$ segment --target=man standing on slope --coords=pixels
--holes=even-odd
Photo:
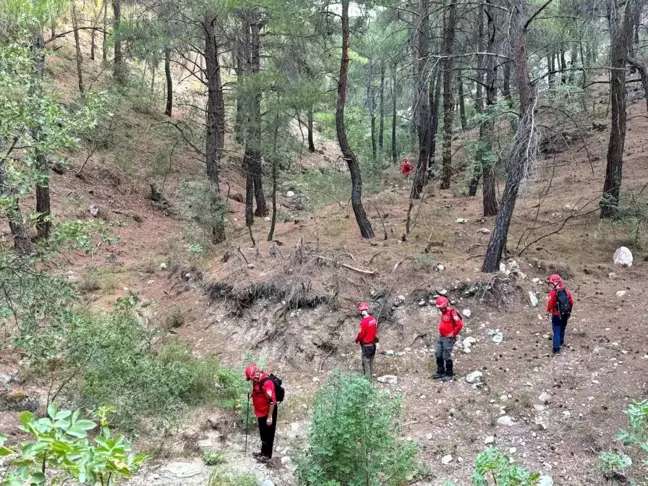
[[[572,295],[564,286],[561,276],[558,274],[551,274],[547,281],[550,291],[547,312],[552,314],[553,348],[553,353],[557,355],[564,343],[566,327],[573,308],[574,303]]]
[[[407,176],[411,173],[414,168],[413,164],[410,161],[408,157],[405,157],[402,164],[401,169],[403,175]]]
[[[432,376],[433,379],[441,379],[445,382],[453,380],[453,366],[452,353],[456,340],[457,336],[463,327],[463,323],[457,311],[449,306],[449,301],[445,296],[441,296],[436,299],[436,306],[441,313],[441,318],[439,326],[439,336],[436,344],[435,353],[437,370]]]
[[[261,441],[261,449],[260,453],[252,453],[259,462],[266,462],[272,458],[273,446],[276,428],[277,412],[277,402],[274,382],[270,378],[268,374],[258,368],[256,364],[252,363],[245,369],[246,379],[252,382],[252,390],[251,395],[255,414],[258,422]]]
[[[368,380],[371,381],[373,374],[373,361],[376,350],[376,343],[378,340],[376,336],[377,328],[377,323],[375,318],[369,314],[369,304],[365,302],[360,302],[357,308],[363,318],[360,324],[360,330],[356,338],[355,343],[361,345],[361,355],[363,372]]]

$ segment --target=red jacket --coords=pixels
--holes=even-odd
[[[463,323],[460,316],[455,309],[451,308],[447,308],[442,314],[439,326],[439,332],[442,337],[456,337],[463,328]]]
[[[373,344],[375,340],[376,336],[377,327],[377,323],[374,317],[369,315],[362,320],[360,324],[360,330],[356,338],[355,342],[358,343],[369,344]]]
[[[547,312],[552,312],[555,317],[560,315],[558,308],[557,295],[557,290],[566,290],[570,303],[573,309],[574,303],[573,298],[571,292],[564,287],[554,290],[550,290],[549,295],[549,300],[547,308]]]
[[[402,166],[402,174],[406,175],[410,174],[414,167],[409,160],[407,160],[407,159],[403,161]]]
[[[261,381],[269,376],[266,372],[261,372],[259,380],[253,384],[252,395],[252,399],[254,410],[256,417],[266,417],[269,413],[269,407],[271,402],[276,404],[276,399],[274,382],[269,379],[264,382],[262,387],[261,385]]]

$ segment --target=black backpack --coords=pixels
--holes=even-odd
[[[274,384],[275,392],[275,396],[278,403],[283,402],[285,394],[285,390],[282,385],[282,380],[278,377],[271,373],[268,377],[264,378],[260,381],[260,389],[262,389],[264,384],[267,380],[271,380]]]
[[[572,306],[570,302],[569,296],[566,289],[561,289],[556,291],[557,299],[556,305],[560,316],[562,320],[567,319],[571,316]]]

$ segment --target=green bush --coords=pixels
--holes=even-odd
[[[309,445],[305,453],[296,459],[298,484],[310,486],[328,485],[363,486],[395,486],[404,484],[416,469],[415,458],[419,449],[414,443],[401,438],[399,422],[401,411],[400,401],[390,397],[359,375],[348,375],[337,371],[331,377],[325,387],[318,392],[315,399],[312,421],[309,432]]]
[[[477,455],[475,462],[472,483],[476,486],[535,486],[541,474],[530,472],[524,468],[513,463],[507,455],[495,448],[488,448]]]

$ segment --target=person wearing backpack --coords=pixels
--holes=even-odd
[[[272,458],[274,440],[275,436],[277,416],[277,403],[283,401],[284,395],[284,391],[281,379],[272,374],[268,374],[264,371],[259,369],[256,364],[252,363],[246,367],[245,373],[247,381],[252,381],[252,390],[248,397],[252,399],[254,412],[258,422],[261,441],[261,451],[253,454],[259,462],[266,462]]]
[[[564,344],[566,327],[574,305],[572,294],[564,286],[561,276],[557,274],[551,274],[547,281],[549,288],[549,300],[547,310],[552,316],[553,346],[553,353],[556,355]]]
[[[373,370],[373,362],[376,351],[376,344],[379,340],[376,336],[377,328],[377,323],[375,318],[369,314],[369,304],[365,301],[358,304],[357,310],[363,318],[360,324],[360,330],[355,340],[356,344],[360,344],[361,348],[361,355],[363,372],[368,380],[372,382]]]
[[[448,298],[440,295],[436,300],[436,307],[441,313],[441,320],[439,324],[439,336],[436,344],[435,353],[437,371],[432,375],[432,379],[440,379],[445,382],[452,381],[454,373],[453,368],[452,352],[456,341],[457,336],[463,328],[463,322],[457,311],[451,307]]]

